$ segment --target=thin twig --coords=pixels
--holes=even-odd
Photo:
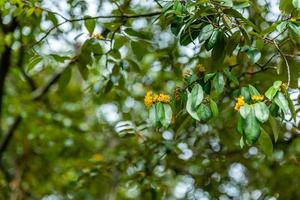
[[[288,77],[287,85],[289,88],[290,82],[290,78],[291,80],[290,76],[291,78],[290,71],[290,66],[286,57],[279,47],[275,40],[273,42],[276,48],[283,59],[286,65]]]

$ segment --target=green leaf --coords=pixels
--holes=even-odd
[[[166,128],[171,124],[172,118],[173,113],[172,112],[171,106],[168,104],[162,104],[164,105],[165,117],[164,123],[162,123],[165,128],[166,126]]]
[[[249,88],[247,87],[242,87],[241,90],[241,95],[246,99],[244,100],[248,100],[246,101],[250,100],[251,96],[249,90]]]
[[[251,96],[255,95],[257,96],[261,95],[260,94],[256,88],[254,86],[250,85],[247,87],[249,87],[249,91]]]
[[[293,0],[292,2],[294,7],[298,10],[300,10],[300,0]]]
[[[250,144],[254,144],[258,139],[260,135],[260,131],[261,132],[259,123],[255,116],[254,111],[252,108],[251,110],[247,117],[245,121],[245,130],[244,128],[246,138],[247,140]]]
[[[295,109],[294,103],[293,103],[292,99],[291,99],[289,94],[288,94],[286,95],[285,95],[288,102],[289,108],[289,109],[291,112],[291,117],[294,121],[295,123],[296,121],[297,113]]]
[[[131,47],[133,52],[137,58],[137,59],[142,60],[144,56],[148,53],[147,48],[148,44],[144,42],[138,41],[132,41],[131,43]]]
[[[212,34],[214,29],[213,25],[209,24],[205,26],[204,26],[202,30],[201,31],[201,35],[200,33],[199,40],[201,41],[205,41],[209,39]]]
[[[210,109],[207,105],[203,104],[201,104],[197,110],[197,113],[199,117],[202,121],[206,121],[210,119],[212,115],[212,113]]]
[[[244,127],[245,121],[239,114],[238,118],[237,127],[238,134],[239,132],[242,136],[244,132]]]
[[[251,110],[251,106],[247,104],[244,104],[244,105],[240,107],[240,111],[239,111],[241,116],[245,119],[246,119]]]
[[[219,72],[218,74],[217,72],[215,77],[214,75],[213,81],[213,85],[217,93],[220,94],[224,91],[225,83],[224,75],[223,74]]]
[[[277,93],[278,91],[278,89],[275,89],[274,86],[272,86],[265,92],[265,96],[270,100],[272,100]]]
[[[201,104],[201,103],[203,99],[204,93],[203,95],[203,90],[200,84],[196,83],[198,84],[195,84],[193,88],[191,93],[192,95],[192,107],[194,108]]]
[[[240,138],[240,140],[239,145],[240,143],[240,148],[242,148],[242,150],[245,144],[243,136]]]
[[[263,123],[267,121],[269,117],[269,110],[266,104],[262,102],[260,102],[255,104],[254,105],[254,109],[256,118],[261,122]]]
[[[29,72],[36,66],[36,65],[40,63],[43,59],[41,56],[35,56],[31,58],[28,65],[27,64],[26,71]]]
[[[250,64],[254,64],[254,63],[258,62],[261,57],[261,53],[258,49],[254,48],[250,48],[246,53],[249,59]]]
[[[234,84],[239,85],[239,82],[236,76],[227,68],[225,70],[224,68],[224,73],[230,81],[232,81]]]
[[[216,117],[219,115],[218,107],[215,101],[211,99],[210,100],[210,108],[212,112],[212,114],[215,118]]]
[[[282,33],[286,28],[288,24],[288,22],[284,21],[282,22],[278,25],[277,24],[276,28],[279,33]]]
[[[149,120],[151,125],[154,126],[159,122],[158,113],[157,115],[156,105],[151,105],[149,112]]]
[[[240,40],[241,36],[240,31],[236,31],[236,33],[235,31],[229,40],[226,44],[226,46],[225,50],[228,55],[232,55],[233,52],[236,48],[240,42]]]
[[[258,141],[260,145],[260,147],[264,153],[268,156],[272,156],[273,150],[273,144],[271,139],[268,133],[262,128],[261,129],[261,136],[260,136]]]
[[[215,76],[216,73],[210,73],[206,74],[204,78],[204,82],[206,82],[210,79]]]
[[[160,120],[163,126],[166,128],[171,124],[172,116],[172,110],[169,104],[162,104],[163,106],[163,111],[165,112],[161,113],[159,111]]]
[[[289,23],[288,25],[291,30],[298,36],[300,36],[300,31],[299,27],[295,24],[293,23]]]
[[[209,39],[207,41],[206,39],[205,47],[207,51],[210,51],[216,44],[217,43],[220,32],[218,29],[215,29],[212,33]]]
[[[201,119],[199,118],[196,111],[194,107],[192,107],[193,98],[191,93],[188,93],[187,97],[187,101],[186,108],[187,111],[194,119],[199,120]]]
[[[277,142],[279,135],[279,131],[280,127],[279,127],[275,118],[271,116],[269,117],[269,121],[273,134],[275,143],[276,142]]]
[[[282,81],[276,81],[273,83],[273,87],[277,90],[279,90],[281,85],[282,85]]]
[[[285,114],[288,114],[289,113],[289,109],[288,102],[285,97],[281,92],[278,92],[276,96],[274,97],[274,101]]]
[[[92,35],[94,31],[96,24],[96,20],[94,19],[85,19],[84,24],[90,35]],[[90,18],[90,16],[86,16],[85,18]]]

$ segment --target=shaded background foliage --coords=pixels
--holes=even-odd
[[[237,112],[233,109],[235,101],[234,90],[252,83],[262,94],[277,80],[287,81],[288,74],[286,65],[274,43],[278,44],[289,64],[290,72],[290,93],[296,108],[298,103],[299,29],[298,24],[299,0],[269,1],[225,0],[221,1],[140,1],[136,0],[104,1],[88,1],[70,0],[66,1],[0,0],[1,30],[0,44],[1,148],[0,198],[5,199],[194,199],[299,199],[299,163],[300,145],[298,125],[298,117],[294,123],[287,117],[275,122],[276,127],[264,126],[270,136],[272,144],[265,142],[239,148],[240,135],[236,132]],[[197,64],[205,65],[205,73],[221,72],[228,67],[237,78],[239,85],[226,81],[225,91],[222,95],[212,94],[218,106],[219,115],[205,123],[193,120],[185,111],[184,101],[176,101],[175,87],[185,88],[190,78],[198,74]],[[150,126],[148,112],[143,103],[144,95],[149,90],[169,94],[172,98],[172,110],[176,115],[175,122],[168,128]],[[211,23],[215,28],[222,27],[222,37],[212,51],[207,51],[205,32],[201,32],[204,26]],[[234,36],[233,24],[242,24]],[[278,131],[279,137],[277,143],[273,138],[274,131]],[[181,99],[187,98],[182,94]]]

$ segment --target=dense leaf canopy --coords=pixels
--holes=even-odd
[[[300,57],[300,0],[100,0],[0,0],[0,193],[0,199],[195,199],[285,199],[300,199],[300,159],[298,104],[299,89],[298,84]]]

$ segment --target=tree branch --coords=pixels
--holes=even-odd
[[[71,23],[75,22],[88,20],[91,19],[102,19],[119,18],[123,19],[128,18],[136,18],[149,17],[156,16],[161,14],[162,13],[158,11],[156,12],[148,13],[144,14],[134,15],[125,14],[119,15],[115,15],[105,16],[101,15],[93,17],[86,17],[74,19],[69,19],[65,18],[66,20],[49,29],[42,38],[37,41],[33,46],[37,45],[38,44],[42,41],[54,30],[58,28],[62,25],[69,22]]]

